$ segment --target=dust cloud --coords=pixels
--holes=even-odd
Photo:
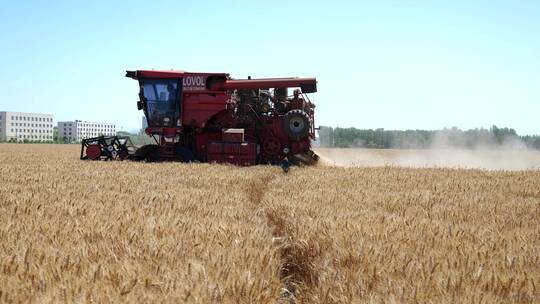
[[[462,168],[494,170],[536,170],[540,169],[540,151],[521,149],[522,150],[499,149],[495,150],[491,149],[462,150],[456,149],[424,149],[420,150],[394,149],[374,149],[352,148],[317,148],[316,153],[321,157],[320,164],[328,166],[341,166],[352,167],[356,166],[360,167],[365,166],[391,166],[424,168],[429,167],[439,167]]]

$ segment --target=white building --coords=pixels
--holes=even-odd
[[[147,118],[144,116],[143,115],[141,120],[142,122],[141,126],[143,130],[149,127],[148,126]]]
[[[91,138],[103,135],[107,136],[111,136],[116,135],[116,129],[115,124],[109,123],[88,122],[86,121],[77,120],[71,121],[58,122],[58,137],[66,142],[79,142],[83,139],[87,138]]]
[[[31,113],[0,111],[0,140],[5,141],[53,141],[53,115],[51,114]]]

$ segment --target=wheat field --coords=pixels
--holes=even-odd
[[[540,171],[493,171],[435,168],[363,167],[352,168],[325,166],[293,169],[286,175],[277,167],[259,166],[247,168],[204,164],[109,162],[79,161],[79,146],[0,144],[0,302],[56,303],[60,302],[251,303],[540,303]]]

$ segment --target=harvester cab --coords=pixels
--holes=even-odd
[[[319,158],[311,149],[311,141],[315,138],[314,115],[315,106],[306,94],[317,91],[315,78],[292,78],[234,79],[225,73],[196,73],[181,71],[136,70],[127,72],[126,76],[139,82],[139,100],[136,107],[144,112],[148,125],[144,132],[155,139],[156,144],[144,146],[129,154],[127,158],[135,160],[160,161],[167,160],[227,163],[239,165],[272,164],[280,164],[285,161],[295,164],[314,164]],[[104,151],[102,147],[83,146],[83,151]]]
[[[139,94],[140,100],[138,103],[138,109],[144,111],[148,126],[153,127],[177,127],[181,126],[180,120],[180,112],[182,93],[182,87],[177,79],[140,79],[140,90]]]

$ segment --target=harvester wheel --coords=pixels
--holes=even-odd
[[[129,152],[127,148],[125,147],[123,147],[118,151],[118,155],[121,160],[124,160],[129,157]]]
[[[158,160],[158,146],[156,145],[150,144],[152,145],[147,145],[143,146],[136,150],[135,155],[134,153],[134,158],[142,160],[146,160],[148,162],[153,162]]]
[[[88,145],[88,147],[86,149],[86,154],[89,159],[93,160],[97,160],[100,158],[101,154],[101,148],[99,144],[91,144],[93,145]]]
[[[283,127],[285,132],[291,140],[299,140],[304,138],[308,136],[309,132],[310,124],[309,116],[304,111],[297,109],[288,112],[284,115],[283,120]]]

